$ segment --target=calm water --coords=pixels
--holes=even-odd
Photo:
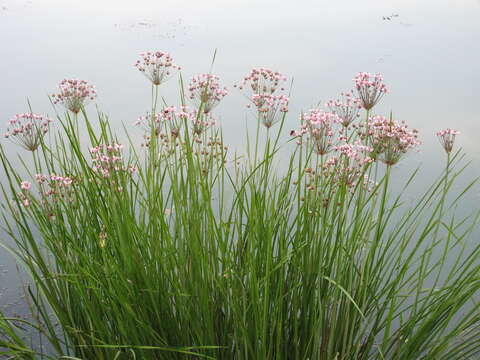
[[[218,50],[213,72],[219,75],[225,84],[230,86],[255,66],[264,66],[279,70],[294,79],[288,124],[289,128],[297,128],[299,112],[351,88],[353,76],[359,71],[381,72],[391,92],[376,109],[377,114],[392,112],[400,119],[419,129],[423,143],[420,153],[412,155],[397,167],[397,182],[401,182],[408,170],[421,164],[422,170],[417,187],[427,185],[433,175],[442,169],[445,157],[433,132],[445,127],[454,127],[462,132],[459,142],[472,162],[464,181],[480,173],[480,114],[478,105],[480,94],[480,46],[480,0],[362,0],[327,1],[189,0],[152,1],[80,0],[0,0],[0,46],[1,50],[0,83],[0,133],[5,129],[4,123],[15,113],[27,111],[27,97],[37,113],[54,113],[46,95],[56,92],[56,83],[66,77],[83,78],[95,84],[99,94],[97,103],[100,109],[108,113],[113,124],[130,124],[149,107],[151,87],[132,65],[141,51],[158,49],[170,52],[182,68],[185,79],[197,73],[209,71],[214,51]],[[233,146],[242,146],[246,122],[255,123],[245,108],[245,99],[232,88],[231,93],[216,110],[228,141]],[[11,311],[21,311],[22,304],[10,304],[20,300],[20,280],[13,259],[0,248],[0,308],[7,305]],[[168,103],[176,103],[177,83],[173,79],[160,90]],[[479,207],[480,196],[478,187],[464,204],[465,212]],[[6,142],[7,149],[13,156],[19,150]],[[133,136],[139,138],[140,132],[131,126]]]

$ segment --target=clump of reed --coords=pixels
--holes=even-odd
[[[461,151],[452,153],[456,131],[449,129],[437,133],[446,152],[445,168],[412,204],[403,200],[417,173],[412,174],[402,189],[393,189],[390,180],[397,170],[394,165],[420,144],[417,131],[391,117],[372,114],[374,106],[388,92],[381,76],[361,73],[355,77],[355,89],[326,104],[326,109],[314,108],[301,114],[299,129],[284,137],[288,105],[284,74],[264,68],[254,69],[235,87],[246,94],[257,120],[256,134],[248,137],[246,157],[230,153],[212,111],[228,92],[213,74],[198,74],[186,88],[181,80],[178,106],[159,105],[159,87],[180,69],[166,52],[147,52],[135,65],[152,83],[152,107],[135,123],[145,131],[141,147],[132,141],[122,145],[104,114],[98,113],[98,121],[92,121],[84,106],[98,95],[85,80],[64,79],[54,102],[64,104],[68,111],[52,122],[29,113],[15,117],[6,135],[29,150],[33,165],[19,171],[0,143],[0,160],[6,181],[2,188],[4,228],[17,245],[10,249],[31,275],[30,299],[36,315],[33,325],[50,348],[47,354],[33,348],[20,337],[26,323],[0,316],[0,353],[8,358],[83,359],[359,359],[472,359],[479,354],[480,314],[473,301],[480,288],[480,244],[468,241],[477,224],[478,213],[459,218],[453,210],[468,194],[473,182],[457,194],[449,194],[465,166]],[[81,122],[87,130],[81,137],[78,131]],[[56,133],[47,140],[47,135],[56,123]],[[291,149],[291,156],[284,158],[285,149]]]

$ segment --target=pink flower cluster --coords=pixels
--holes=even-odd
[[[404,121],[400,123],[394,120],[386,118],[382,116],[373,116],[368,120],[367,134],[363,133],[360,135],[364,140],[366,137],[368,142],[374,150],[373,153],[379,160],[390,166],[395,164],[400,160],[402,156],[410,150],[420,145],[420,141],[418,139],[418,131],[414,129],[410,131]]]
[[[286,81],[286,77],[277,71],[274,71],[263,67],[261,68],[256,68],[252,69],[250,73],[246,76],[244,78],[241,83],[238,87],[241,90],[246,87],[251,89],[253,93],[258,95],[265,94],[273,94],[280,86],[280,90],[284,91],[284,87],[281,84]]]
[[[343,161],[342,167],[338,167],[335,169],[337,178],[349,187],[355,186],[357,179],[363,175],[364,169],[366,164],[372,163],[375,160],[368,155],[373,151],[373,149],[358,142],[351,144],[345,144],[337,146],[335,149],[340,154],[339,158],[331,158],[329,161]]]
[[[160,85],[169,79],[177,69],[178,70],[182,69],[174,63],[173,64],[173,59],[170,54],[160,51],[148,51],[140,54],[140,59],[135,62],[134,66],[141,72],[156,86]]]
[[[307,135],[309,140],[311,141],[315,151],[319,155],[324,155],[332,151],[335,146],[334,131],[333,126],[340,121],[338,116],[335,113],[325,112],[319,109],[312,109],[308,112],[301,115],[304,122],[301,127],[300,132],[292,131],[291,135],[299,138],[298,143],[302,143],[301,138],[305,135]]]
[[[52,94],[53,103],[56,104],[60,103],[64,105],[67,109],[76,114],[82,109],[82,106],[86,105],[88,102],[94,100],[97,96],[96,92],[95,87],[84,80],[74,79],[64,79],[59,83],[58,87],[60,91],[58,94]]]
[[[157,136],[161,133],[163,126],[163,114],[159,113],[153,114],[148,113],[145,115],[141,116],[135,121],[134,125],[143,128],[147,134],[153,134]]]
[[[375,106],[379,102],[383,95],[387,93],[388,91],[386,87],[383,83],[383,79],[382,75],[378,74],[374,75],[366,72],[361,72],[356,75],[354,79],[356,88],[361,104],[364,109],[369,110]]]
[[[50,176],[42,174],[35,174],[35,181],[40,188],[40,194],[42,198],[42,204],[48,208],[52,203],[56,203],[62,199],[66,198],[69,202],[73,201],[71,194],[71,187],[74,181],[71,177],[65,176],[60,176],[53,173]],[[22,192],[18,194],[20,200],[21,200],[24,207],[30,206],[31,202],[31,197],[30,192],[32,185],[29,181],[22,181],[20,185]]]
[[[360,99],[355,97],[352,90],[345,93],[341,93],[341,98],[336,100],[331,100],[326,103],[326,105],[330,110],[333,113],[337,115],[339,119],[341,124],[346,128],[355,120],[359,117],[359,110],[362,107]]]
[[[24,113],[22,114],[18,114],[8,121],[8,125],[7,130],[4,135],[5,138],[8,138],[25,149],[31,151],[35,151],[40,144],[44,136],[49,131],[49,126],[52,121],[52,119],[37,114],[29,113]]]
[[[234,85],[234,87],[238,87],[242,91],[245,87],[253,92],[250,98],[251,101],[257,109],[259,119],[263,125],[269,128],[274,124],[280,120],[279,114],[288,112],[288,106],[289,98],[283,94],[277,95],[273,95],[279,88],[281,91],[285,90],[282,83],[286,81],[286,77],[277,71],[275,71],[263,67],[261,68],[253,68],[248,75],[244,77],[240,85]],[[251,107],[250,103],[247,107]]]
[[[252,95],[252,101],[256,108],[258,113],[259,118],[263,125],[268,128],[272,127],[275,123],[279,121],[279,113],[284,113],[288,112],[288,106],[289,98],[284,95],[258,94]]]
[[[224,145],[220,137],[212,137],[210,136],[203,139],[197,136],[196,138],[195,136],[194,154],[197,158],[201,167],[202,174],[207,175],[210,168],[211,161],[227,163],[226,159],[226,155],[228,151],[228,147]]]
[[[199,109],[202,108],[203,113],[208,114],[228,93],[227,88],[220,85],[218,76],[211,74],[199,74],[192,78],[188,89],[190,94],[189,98],[195,102]]]
[[[201,113],[198,112],[197,109],[190,109],[184,105],[181,110],[175,114],[180,119],[185,120],[193,125],[193,133],[198,136],[202,134],[208,128],[215,125],[216,123],[215,119],[208,113],[203,112]]]
[[[21,189],[24,190],[30,190],[31,186],[31,183],[28,181],[22,181],[21,184]]]
[[[175,140],[179,136],[179,132],[182,122],[177,119],[187,117],[189,121],[195,115],[184,105],[179,112],[175,106],[167,106],[160,111],[160,112],[153,115],[149,113],[143,116],[140,116],[134,124],[144,129],[145,131],[144,138],[146,142],[141,145],[144,147],[149,147],[153,136],[154,136],[161,140],[166,145],[170,142]]]
[[[439,139],[442,146],[448,155],[451,151],[452,151],[456,135],[458,135],[461,133],[458,131],[453,129],[447,128],[436,133],[436,134]]]
[[[29,191],[31,187],[31,183],[28,181],[23,181],[20,183],[20,187],[22,191],[17,194],[18,197],[23,206],[26,208],[30,206]]]
[[[136,170],[136,168],[130,165],[128,167],[124,167],[122,154],[123,146],[122,144],[115,143],[111,144],[101,144],[97,146],[90,149],[90,153],[92,157],[93,171],[97,173],[104,178],[108,178],[112,177],[116,174],[125,172],[134,173]]]

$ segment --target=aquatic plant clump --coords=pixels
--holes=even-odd
[[[221,98],[216,76],[203,75],[185,89],[181,80],[177,105],[157,104],[159,86],[167,78],[160,76],[152,86],[151,108],[134,124],[144,132],[138,141],[127,131],[128,142],[121,141],[102,112],[95,122],[83,108],[74,123],[66,113],[55,133],[31,154],[32,161],[22,158],[25,169],[19,168],[0,143],[0,163],[6,177],[2,185],[3,225],[15,246],[10,249],[31,276],[32,287],[28,294],[34,314],[32,323],[0,315],[0,357],[27,359],[149,359],[382,360],[466,360],[480,357],[480,314],[474,305],[480,293],[480,244],[470,236],[478,229],[480,211],[467,216],[455,212],[476,182],[459,189],[453,186],[465,167],[461,152],[452,153],[456,129],[436,133],[447,155],[444,169],[423,192],[407,203],[409,185],[415,181],[415,171],[400,190],[390,183],[400,170],[396,165],[420,145],[418,133],[399,120],[369,113],[379,98],[370,94],[367,106],[349,92],[322,108],[314,108],[288,119],[288,98],[281,93],[285,76],[264,68],[253,71],[243,81],[256,116],[246,111],[257,131],[252,141],[248,130],[245,155],[230,150],[210,112]],[[163,72],[173,70],[171,59],[162,52],[150,52],[144,61]],[[38,350],[22,337],[29,324],[38,333],[49,352]],[[378,75],[359,86],[382,88]],[[290,119],[301,123],[288,135],[284,129]],[[78,134],[78,122],[85,122],[85,133]],[[191,88],[195,102],[187,105]]]
[[[48,131],[52,119],[45,117],[42,115],[30,113],[24,113],[16,115],[8,121],[8,126],[3,138],[7,138],[27,150],[32,151],[36,150],[42,142],[45,135]]]
[[[70,110],[73,114],[78,114],[84,105],[93,100],[97,97],[97,93],[95,87],[84,80],[76,79],[63,79],[58,86],[60,92],[52,95],[53,103],[56,104],[63,104],[66,109]]]

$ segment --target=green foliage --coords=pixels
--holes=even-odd
[[[35,183],[27,194],[29,205],[25,207],[19,194],[21,178],[0,144],[0,160],[8,181],[3,188],[4,228],[17,244],[12,250],[28,271],[38,292],[29,292],[40,321],[35,325],[53,350],[52,358],[71,359],[346,359],[472,359],[480,353],[480,314],[472,300],[480,287],[480,244],[467,243],[468,238],[477,223],[478,215],[457,219],[452,210],[468,194],[469,186],[456,197],[447,196],[463,168],[461,154],[449,156],[446,169],[412,205],[401,201],[416,175],[416,171],[399,194],[394,196],[388,181],[396,169],[375,163],[364,165],[362,171],[376,181],[369,188],[360,181],[353,186],[335,180],[335,170],[321,177],[325,160],[306,147],[298,147],[287,161],[279,157],[284,115],[279,124],[278,133],[257,131],[255,144],[242,164],[228,154],[220,132],[212,128],[197,137],[186,120],[176,119],[177,133],[172,133],[171,125],[165,125],[166,143],[152,133],[149,146],[142,150],[131,144],[121,163],[124,169],[137,168],[136,172],[110,170],[108,178],[93,170],[89,148],[118,142],[105,117],[99,114],[99,132],[85,112],[60,119],[61,128],[50,144],[44,143],[33,153],[35,173],[58,174],[73,180],[50,198]],[[15,320],[0,318],[0,355],[25,359],[42,358],[22,342]],[[78,135],[78,123],[85,121],[89,143]]]

